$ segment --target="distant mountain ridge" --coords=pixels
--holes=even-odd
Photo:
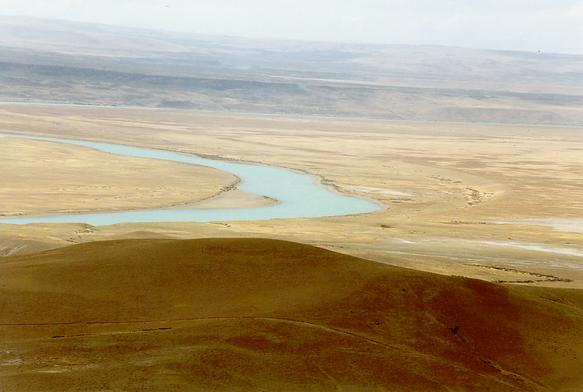
[[[0,77],[3,89],[0,93],[0,100],[94,104],[120,106],[164,107],[173,102],[182,109],[242,111],[269,114],[316,115],[406,120],[465,121],[577,125],[583,124],[583,56],[426,46],[393,46],[344,44],[222,37],[145,30],[85,23],[0,16],[0,58],[4,71]],[[196,83],[176,84],[177,78],[221,80],[221,84],[238,86],[228,92],[218,93]],[[115,79],[114,74],[137,74],[131,82]],[[77,69],[91,69],[92,79],[88,79]],[[145,81],[141,75],[156,76],[156,82]],[[62,72],[54,72],[54,67],[62,67]]]

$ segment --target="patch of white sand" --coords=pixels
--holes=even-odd
[[[508,224],[531,225],[536,225],[552,227],[556,231],[568,232],[583,233],[583,218],[546,218],[542,219],[527,219],[523,220],[503,221],[495,222],[501,224]]]
[[[359,192],[369,193],[382,195],[389,196],[397,198],[405,198],[413,196],[413,194],[405,192],[389,189],[373,187],[361,186],[349,186],[344,188],[348,190]]]
[[[544,244],[530,243],[525,243],[513,241],[487,241],[474,241],[482,244],[503,247],[508,247],[522,249],[536,252],[540,252],[564,255],[570,256],[583,257],[583,251],[575,248],[570,248],[549,246]]]

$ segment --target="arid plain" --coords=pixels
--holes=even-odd
[[[112,391],[397,391],[504,391],[581,392],[583,382],[583,55],[539,51],[527,52],[426,45],[376,45],[217,36],[15,16],[0,16],[0,337],[0,392]],[[117,155],[75,145],[11,137],[7,133],[72,138],[194,154],[221,161],[214,166],[241,175],[184,163]],[[99,226],[83,223],[10,225],[1,222],[58,214],[94,213],[94,225],[123,210],[127,216],[167,222],[133,223]],[[239,221],[233,217],[316,216],[323,212],[345,214],[333,217]],[[195,208],[201,220],[211,215],[223,220],[206,223],[175,223],[186,218],[183,208]],[[249,168],[232,162],[252,162],[307,173],[314,179],[272,168]],[[371,214],[345,215],[355,211],[372,211],[373,204],[340,195],[375,201],[381,208]],[[229,208],[263,206],[268,209],[230,212]],[[163,153],[148,151],[147,157],[160,157]],[[264,187],[270,177],[279,185]],[[132,149],[110,146],[112,152]],[[242,189],[260,189],[255,195]]]
[[[171,150],[267,164],[304,171],[320,178],[323,183],[342,192],[377,200],[384,208],[372,214],[329,218],[243,222],[126,224],[95,228],[80,224],[56,225],[0,225],[0,246],[4,255],[21,254],[88,241],[133,238],[265,237],[296,241],[382,262],[432,272],[478,278],[490,281],[524,283],[557,287],[583,288],[583,188],[579,185],[583,174],[583,139],[579,128],[481,124],[393,122],[184,112],[156,109],[134,109],[47,105],[3,105],[0,109],[0,129],[7,131],[70,137]],[[201,206],[236,206],[256,205],[269,202],[228,189],[237,180],[233,176],[206,168],[114,156],[77,147],[2,138],[2,163],[11,165],[3,176],[12,187],[3,188],[0,214],[45,214],[57,211],[103,211],[164,207],[205,202]],[[17,189],[18,178],[26,178],[27,189]],[[56,191],[65,190],[62,197],[54,197]]]
[[[583,286],[583,243],[580,232],[582,155],[583,145],[578,129],[495,125],[386,122],[47,105],[3,105],[0,110],[0,128],[5,131],[114,142],[261,163],[304,171],[334,190],[376,200],[384,208],[374,213],[342,217],[241,222],[123,224],[97,227],[84,224],[0,225],[0,309],[0,387],[10,391],[158,391],[207,390],[230,391],[269,390],[293,391],[380,390],[576,391],[583,382],[579,371],[583,349],[583,298],[579,289]],[[205,167],[118,156],[70,145],[0,137],[5,185],[1,195],[3,216],[184,206],[221,207],[259,206],[274,202],[236,190],[236,177]],[[559,218],[571,226],[568,230],[520,221]]]

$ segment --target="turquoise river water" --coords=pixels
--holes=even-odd
[[[318,179],[307,174],[286,169],[257,164],[243,163],[204,158],[195,155],[154,149],[142,148],[108,143],[0,132],[1,136],[40,141],[60,143],[84,147],[116,155],[170,161],[210,167],[230,173],[240,178],[239,188],[243,191],[275,199],[277,203],[266,207],[215,209],[179,208],[136,210],[129,211],[36,216],[20,216],[0,218],[0,223],[11,224],[50,223],[84,223],[97,226],[137,222],[196,222],[262,220],[289,218],[304,218],[338,216],[368,213],[381,209],[377,203],[367,200],[339,193],[331,189],[323,187]]]

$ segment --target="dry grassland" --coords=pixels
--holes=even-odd
[[[62,225],[0,226],[0,239],[5,253],[19,253],[80,242],[121,238],[163,237],[176,238],[256,236],[292,240],[322,246],[342,252],[379,261],[438,273],[470,276],[488,280],[568,287],[583,287],[583,239],[580,232],[554,230],[550,226],[498,223],[533,218],[557,218],[580,219],[583,215],[583,129],[554,127],[358,121],[316,118],[293,118],[154,110],[19,105],[1,107],[0,112],[0,129],[107,141],[209,155],[299,169],[321,177],[324,183],[343,192],[375,199],[387,208],[374,214],[318,219],[277,220],[258,222],[234,222],[163,224],[133,224],[94,228],[83,225]],[[175,203],[168,193],[163,203]],[[151,178],[141,186],[152,186]]]

